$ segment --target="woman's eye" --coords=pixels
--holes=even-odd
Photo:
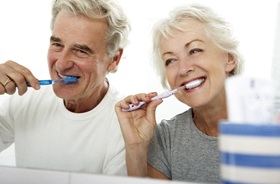
[[[201,49],[193,49],[191,50],[189,50],[191,51],[188,53],[193,54],[204,51]]]
[[[165,62],[165,66],[167,66],[175,61],[175,59],[167,59]]]

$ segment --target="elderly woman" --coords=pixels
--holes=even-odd
[[[151,100],[157,93],[141,94],[129,96],[116,104],[115,108],[125,141],[126,149],[126,158],[128,173],[131,176],[148,176],[154,178],[189,181],[190,182],[215,183],[220,183],[218,139],[218,126],[219,120],[227,118],[225,87],[225,80],[229,77],[237,74],[241,72],[242,58],[238,51],[237,47],[238,43],[233,37],[229,24],[219,17],[213,11],[206,7],[199,5],[190,5],[192,6],[180,7],[171,12],[170,18],[160,21],[154,28],[154,38],[153,42],[154,60],[156,68],[161,77],[161,82],[164,87],[173,89],[190,84],[191,88],[186,88],[176,93],[175,95],[177,99],[186,105],[186,111],[177,115],[173,118],[169,120],[163,120],[157,125],[155,118],[155,112],[157,107],[163,100]],[[124,111],[129,108],[129,104],[138,105],[140,101],[144,101],[147,105],[143,106],[139,109],[130,112]]]

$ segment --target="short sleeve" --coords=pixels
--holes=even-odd
[[[150,144],[148,154],[148,163],[156,169],[162,173],[169,178],[171,178],[170,165],[170,141],[169,139],[170,137],[168,129],[164,127],[168,124],[167,123],[164,119],[156,128],[154,132],[154,135]]]

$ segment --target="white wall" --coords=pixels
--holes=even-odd
[[[246,60],[244,75],[259,77],[270,78],[273,49],[276,12],[277,6],[280,0],[261,0],[257,1],[249,0],[236,0],[232,1],[212,0],[143,0],[139,1],[131,0],[119,0],[130,19],[132,24],[132,31],[130,37],[130,43],[124,53],[124,57],[121,62],[118,72],[109,76],[112,83],[128,94],[153,91],[162,92],[163,90],[160,85],[159,80],[154,74],[150,64],[151,40],[150,33],[153,23],[158,19],[167,15],[167,12],[177,5],[194,2],[206,4],[212,7],[228,20],[234,26],[236,35],[240,41],[240,48]],[[51,0],[44,0],[40,1],[36,0],[11,0],[0,2],[0,63],[10,59],[18,62],[30,68],[37,78],[42,79],[48,79],[48,75],[47,62],[46,57],[50,33],[50,12]],[[175,100],[175,97],[170,97],[157,109],[157,119],[169,118],[178,113],[188,108],[188,107]],[[13,148],[11,148],[0,154],[0,164],[13,165]]]

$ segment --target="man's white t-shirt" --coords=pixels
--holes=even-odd
[[[110,175],[127,175],[125,161],[125,150],[124,143],[120,128],[114,108],[115,105],[123,96],[111,86],[104,98],[97,107],[88,112],[82,113],[73,113],[67,110],[64,105],[63,100],[55,96],[51,86],[43,87],[38,91],[30,90],[23,96],[13,95],[0,104],[0,151],[15,143],[16,166],[20,167],[37,168],[43,169],[73,172],[80,172]]]

